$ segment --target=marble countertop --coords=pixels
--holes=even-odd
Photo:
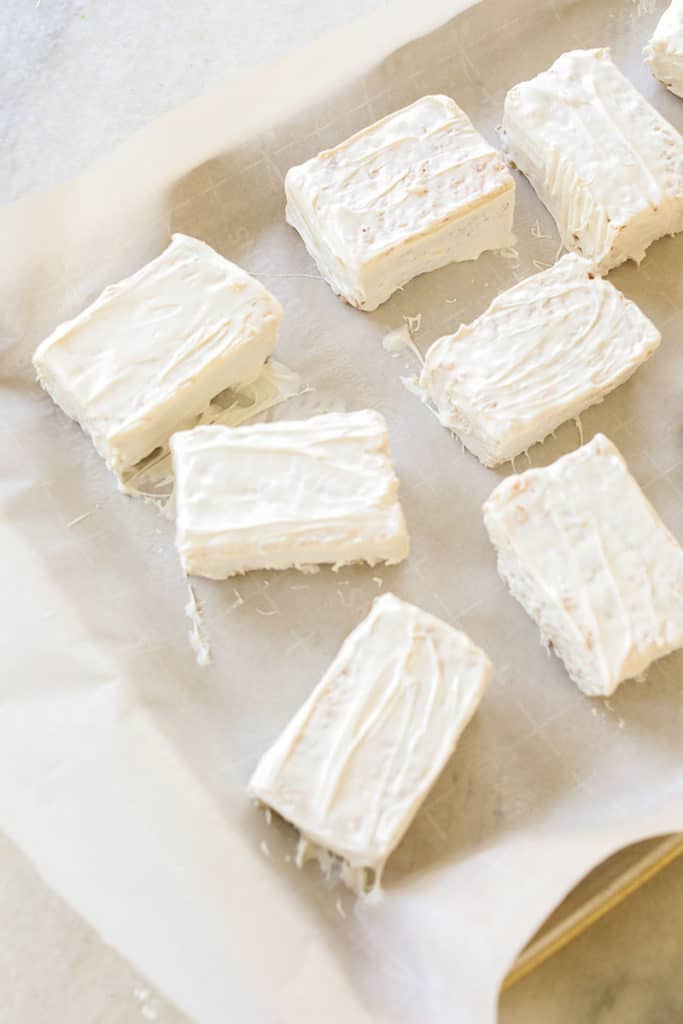
[[[677,1024],[683,1020],[683,858],[679,858],[566,947],[504,993],[500,1006],[500,1024]]]
[[[91,0],[4,0],[0,17],[0,47],[4,57],[0,101],[0,203],[69,178],[152,118],[320,33],[380,6],[383,0],[347,0],[343,6],[315,0],[262,0],[257,4],[209,0],[149,0],[99,4]],[[500,1024],[672,1024],[683,1019],[683,858],[552,959],[506,993],[501,1000]],[[0,991],[11,995],[3,999],[2,1024],[29,1024],[55,1019],[54,1008],[59,1005],[68,1020],[68,1002],[75,991],[90,1009],[89,1021],[121,1020],[121,1008],[108,1005],[107,979],[95,978],[89,968],[89,952],[97,940],[42,884],[16,851],[0,837],[3,876],[0,882],[0,918],[12,924],[14,942],[0,944]],[[155,1003],[146,989],[130,984],[130,1019],[154,1019],[169,1024],[176,1018],[172,1010]],[[48,976],[49,984],[37,986],[19,972],[15,960],[15,946],[32,949],[37,977]],[[122,989],[114,980],[126,967],[112,961],[110,987]],[[64,933],[65,912],[69,917],[68,940]]]

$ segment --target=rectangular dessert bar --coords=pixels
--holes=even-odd
[[[466,635],[420,609],[388,593],[376,600],[368,616],[347,638],[323,678],[271,748],[262,757],[249,783],[249,794],[276,811],[299,830],[303,841],[323,855],[327,850],[343,860],[347,884],[364,889],[365,871],[374,872],[377,885],[385,862],[406,831],[479,704],[492,669],[487,657]]]
[[[455,261],[476,259],[483,251],[504,248],[513,244],[514,181],[502,158],[473,127],[468,117],[450,97],[426,96],[357,133],[349,139],[289,170],[285,179],[287,221],[295,227],[331,288],[350,304],[364,310],[373,310],[413,277]]]
[[[166,446],[172,431],[191,425],[221,391],[256,379],[275,347],[283,311],[274,297],[255,279],[200,241],[177,233],[165,251],[135,274],[108,288],[78,316],[60,326],[38,346],[33,359],[38,379],[56,403],[87,432],[110,469],[120,474],[158,447]]]
[[[548,70],[512,88],[506,95],[502,128],[504,150],[526,176],[555,219],[564,246],[593,261],[601,274],[629,259],[640,262],[654,239],[683,230],[683,138],[644,98],[615,66],[607,49],[571,51],[560,56]]]
[[[515,457],[549,434],[564,421],[574,418],[628,378],[656,350],[662,336],[636,305],[605,280],[595,277],[587,260],[568,253],[551,268],[530,277],[497,296],[480,318],[437,340],[428,350],[419,384],[424,394],[433,401],[442,424],[457,434],[465,446],[486,465],[493,466]]]
[[[673,0],[660,19],[650,40],[644,49],[645,60],[655,77],[677,96],[683,97],[683,0]]]
[[[176,540],[184,572],[218,579],[256,569],[283,569],[325,563],[340,565],[355,562],[399,562],[408,555],[409,540],[398,496],[398,480],[393,469],[385,420],[377,411],[326,414],[304,421],[287,421],[238,427],[206,426],[173,435],[171,445],[176,482],[177,531]]]
[[[574,682],[588,696],[610,696],[621,682],[644,672],[650,663],[683,645],[683,549],[668,531],[630,473],[617,448],[600,433],[587,444],[545,468],[530,470],[502,481],[484,505],[484,522],[498,555],[498,570],[514,596],[539,625],[543,641],[553,645]]]

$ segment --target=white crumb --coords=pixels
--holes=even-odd
[[[344,909],[341,897],[338,897],[336,901],[335,906],[338,914],[344,919],[346,918],[346,913]]]
[[[262,840],[260,844],[260,850],[266,857],[271,858],[271,853],[267,843],[265,840]]]
[[[420,331],[422,322],[422,313],[418,313],[413,315],[407,315],[403,317],[404,321],[407,326],[410,333],[412,335]]]
[[[533,237],[539,240],[544,239],[550,237],[543,233],[540,222],[537,218],[534,224],[531,229],[531,233]]]
[[[197,662],[202,667],[208,666],[212,660],[210,644],[205,634],[203,619],[193,586],[188,584],[189,599],[185,607],[185,612],[192,626],[188,632],[190,643],[195,653]]]
[[[575,422],[579,435],[580,445],[584,445],[584,440],[583,429],[580,417],[575,417]]]
[[[76,517],[67,523],[67,528],[71,528],[94,514],[100,506],[96,504],[93,509],[87,511]]]
[[[404,323],[404,325],[388,332],[384,337],[382,343],[384,350],[388,352],[395,358],[403,351],[410,350],[422,365],[423,361],[422,355],[412,339],[411,332],[408,323]]]

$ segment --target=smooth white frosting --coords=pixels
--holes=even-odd
[[[644,49],[644,57],[654,76],[676,95],[683,98],[683,0],[673,0],[658,22],[652,37]]]
[[[628,378],[657,348],[662,336],[637,306],[604,279],[594,277],[589,261],[568,253],[551,268],[529,278],[497,296],[485,312],[472,323],[461,326],[456,333],[438,339],[428,350],[420,382],[422,391],[436,406],[441,423],[458,435],[464,444],[485,464],[492,466],[510,459],[542,439],[567,419],[574,418]]]
[[[304,421],[287,421],[231,428],[218,425],[177,433],[170,439],[176,482],[176,543],[186,573],[220,579],[254,569],[281,569],[327,563],[338,565],[361,561],[397,563],[408,556],[409,540],[398,496],[398,480],[393,469],[385,420],[376,410],[327,414]]]
[[[476,259],[484,250],[504,248],[513,243],[514,181],[499,153],[475,130],[466,114],[447,96],[427,96],[365,128],[342,143],[289,170],[285,180],[287,220],[297,229],[323,275],[334,291],[351,304],[367,311],[375,308],[413,277],[454,261]]]
[[[587,444],[545,468],[530,470],[502,481],[484,505],[484,522],[498,554],[498,570],[513,594],[539,625],[543,640],[553,645],[578,688],[590,696],[609,696],[623,680],[642,674],[652,661],[683,645],[683,549],[668,531],[636,483],[616,447],[600,433]]]
[[[566,52],[545,72],[512,88],[506,95],[502,131],[505,152],[528,178],[556,221],[564,245],[595,262],[601,274],[628,259],[640,262],[652,240],[683,230],[683,137],[650,105],[613,64],[608,48]]]
[[[38,346],[33,359],[38,378],[55,402],[88,433],[110,469],[119,474],[168,441],[170,435],[207,409],[212,399],[227,388],[256,379],[276,345],[282,311],[276,299],[256,280],[201,241],[176,233],[166,251],[133,275],[108,288],[76,318],[62,324]]]
[[[305,840],[342,858],[351,869],[369,869],[379,874],[450,755],[482,698],[491,670],[488,658],[465,634],[388,592],[375,601],[369,614],[347,638],[323,678],[271,748],[262,757],[249,783],[249,794],[274,809],[300,831]]]

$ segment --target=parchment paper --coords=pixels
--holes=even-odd
[[[399,377],[416,372],[412,355],[388,355],[380,339],[406,317],[421,314],[418,347],[480,313],[497,292],[554,260],[559,240],[547,213],[520,177],[516,218],[517,252],[450,267],[414,281],[373,315],[357,312],[337,302],[283,218],[282,175],[289,166],[427,91],[453,95],[493,143],[506,88],[542,69],[566,48],[611,44],[617,62],[663,114],[683,129],[683,105],[650,78],[639,57],[657,15],[617,0],[486,0],[475,7],[425,0],[394,6],[149,127],[76,182],[2,211],[2,382],[4,441],[0,456],[3,664],[0,697],[0,826],[52,887],[181,1011],[203,1024],[258,1021],[478,1022],[494,1020],[499,983],[525,941],[577,880],[608,854],[636,839],[683,829],[682,656],[656,664],[642,683],[625,685],[609,703],[582,698],[499,579],[481,520],[480,505],[503,474],[481,467],[404,388]],[[329,408],[378,407],[387,418],[413,546],[409,561],[395,568],[250,575],[234,583],[193,583],[215,659],[199,669],[187,639],[186,589],[173,548],[173,526],[151,507],[122,496],[87,439],[36,386],[29,361],[34,347],[55,324],[79,311],[100,289],[159,253],[174,230],[196,234],[261,278],[283,303],[286,315],[278,356],[315,390],[270,412],[273,417],[306,415]],[[249,805],[243,789],[257,758],[316,683],[348,631],[364,616],[380,588],[394,591],[466,630],[495,662],[495,681],[453,758],[388,867],[384,901],[373,907],[322,881],[316,865],[294,868],[295,834]],[[655,244],[640,269],[624,267],[610,276],[661,327],[663,346],[635,377],[582,419],[585,439],[599,429],[612,437],[671,530],[683,538],[683,425],[680,360],[682,236]],[[532,465],[545,464],[580,443],[572,423],[529,454]],[[129,1005],[112,985],[107,1021],[130,1021]],[[92,1020],[73,992],[59,1022]],[[6,987],[2,1020],[25,1022]]]

